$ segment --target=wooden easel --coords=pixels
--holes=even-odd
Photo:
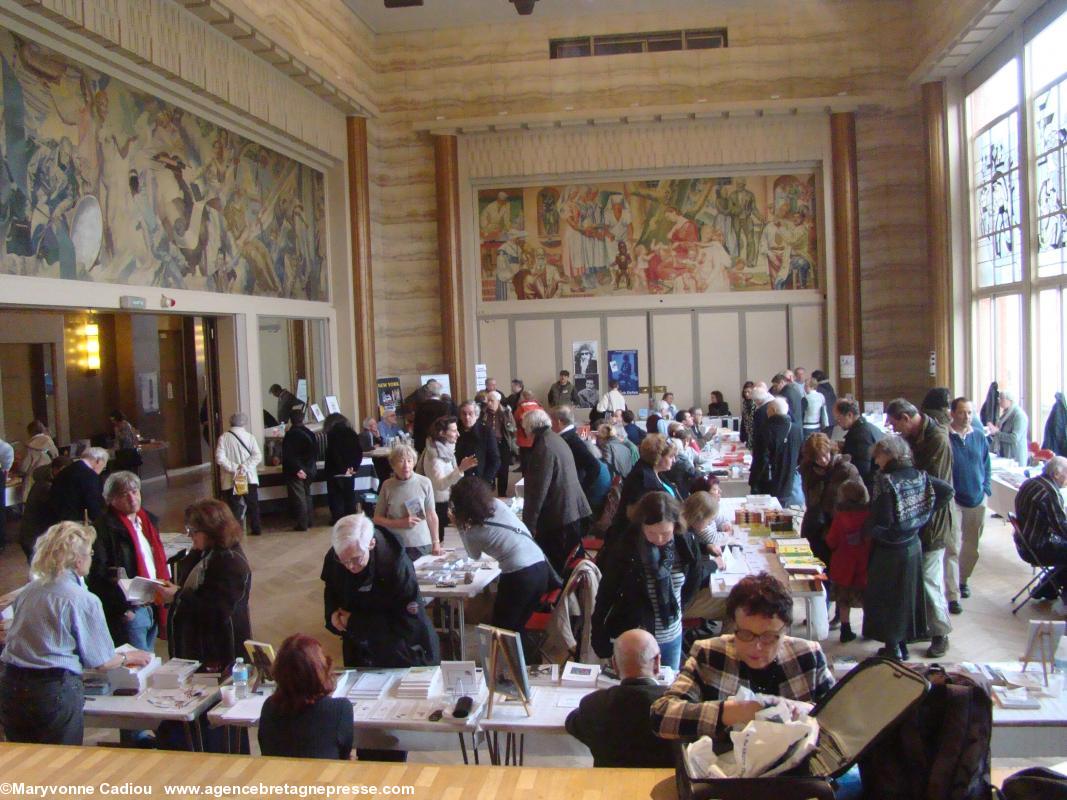
[[[491,718],[496,691],[498,659],[502,659],[506,664],[506,668],[527,716],[532,716],[529,704],[531,700],[524,691],[518,670],[519,666],[515,664],[510,652],[503,642],[499,632],[493,632],[489,653],[488,675],[486,677],[489,697],[485,718]]]
[[[1054,671],[1053,621],[1031,621],[1031,625],[1035,625],[1037,629],[1036,633],[1031,638],[1022,662],[1022,671],[1026,671],[1028,663],[1032,661],[1040,661],[1042,667],[1044,686],[1049,686],[1048,673]],[[1039,654],[1035,654],[1034,650],[1039,650]]]

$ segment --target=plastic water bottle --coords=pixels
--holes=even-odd
[[[244,663],[243,658],[236,658],[231,675],[232,681],[235,688],[235,694],[238,699],[243,699],[247,697],[248,689],[249,671],[248,666]]]

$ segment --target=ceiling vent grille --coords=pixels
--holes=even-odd
[[[724,48],[728,46],[727,28],[706,28],[684,30],[615,34],[610,35],[554,39],[549,41],[551,59],[617,55],[623,54]]]

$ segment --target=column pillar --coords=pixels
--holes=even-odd
[[[375,340],[371,259],[369,179],[367,126],[365,118],[349,116],[346,121],[350,228],[351,234],[351,266],[353,297],[354,350],[351,355],[354,362],[357,382],[357,419],[375,413],[377,408]]]
[[[952,275],[949,242],[948,175],[944,81],[922,83],[922,113],[925,143],[926,167],[925,181],[928,220],[927,265],[931,293],[930,308],[932,352],[935,362],[930,375],[931,385],[950,386],[952,347]]]
[[[836,299],[835,307],[837,351],[839,358],[837,392],[839,396],[850,394],[862,402],[862,356],[859,227],[855,117],[854,112],[830,114]],[[841,373],[841,362],[850,355],[854,364],[854,377],[844,377]]]
[[[460,229],[458,159],[458,138],[454,135],[436,135],[434,139],[435,177],[442,331],[442,346],[445,370],[452,376],[454,400],[460,402],[470,393],[473,386],[472,369],[467,357],[463,313],[463,289],[460,243]]]

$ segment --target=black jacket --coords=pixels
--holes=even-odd
[[[995,381],[990,384],[984,401],[979,411],[980,422],[984,425],[990,423],[996,423],[1000,414],[998,403],[999,399],[999,384]]]
[[[324,697],[294,714],[282,713],[272,695],[264,702],[258,729],[258,741],[263,755],[296,758],[309,758],[349,760],[353,745],[353,706],[347,698]]]
[[[709,403],[708,408],[708,416],[731,416],[731,413],[728,402],[724,402],[718,403]]]
[[[816,389],[825,397],[827,414],[832,424],[834,418],[833,413],[834,406],[838,399],[834,388],[828,380],[818,382]]]
[[[776,415],[769,418],[766,425],[766,458],[757,488],[760,493],[772,495],[780,500],[784,505],[791,495],[803,437],[801,426],[792,422],[786,415]]]
[[[599,461],[573,427],[571,429],[560,434],[570,449],[573,455],[579,483],[586,493],[599,476]]]
[[[97,535],[93,548],[92,564],[86,581],[89,589],[100,598],[112,638],[117,646],[128,642],[124,614],[134,608],[126,599],[113,572],[114,568],[124,568],[127,577],[132,578],[138,575],[137,557],[127,529],[117,515],[109,508],[93,522]],[[152,525],[158,530],[158,517],[146,512]],[[144,553],[146,560],[152,558],[152,553]]]
[[[487,428],[483,420],[479,418],[471,428],[461,432],[455,451],[455,456],[458,463],[468,456],[474,455],[478,460],[478,466],[467,471],[465,475],[475,475],[492,484],[499,470],[500,460],[500,450],[495,434]]]
[[[787,401],[789,408],[789,416],[794,423],[803,425],[803,390],[797,383],[788,382],[783,389],[782,395]]]
[[[764,480],[764,475],[767,469],[767,441],[768,403],[764,403],[762,406],[758,406],[753,413],[752,434],[748,443],[752,453],[749,482],[752,493],[760,493],[760,483]]]
[[[635,464],[620,486],[620,501],[612,527],[612,532],[616,534],[623,532],[628,525],[627,512],[628,508],[650,492],[659,491],[664,491],[664,484],[668,484],[678,497],[677,487],[670,483],[665,473],[657,474],[653,468],[643,459],[639,459]]]
[[[592,645],[597,655],[604,658],[612,656],[612,640],[628,630],[638,627],[653,633],[655,629],[655,611],[647,587],[640,549],[644,535],[639,525],[631,525],[624,534],[611,541],[599,554],[597,564],[601,571],[601,577],[592,618]],[[682,587],[679,614],[682,613],[700,587],[703,569],[695,537],[688,531],[674,535],[675,562],[686,576]]]
[[[66,520],[82,523],[87,512],[89,521],[97,519],[105,508],[102,491],[102,479],[83,459],[77,459],[59,473],[53,482],[49,497],[49,504],[51,508],[50,524]]]
[[[37,538],[50,526],[52,513],[49,503],[49,498],[52,485],[52,464],[45,464],[36,468],[32,473],[33,483],[23,505],[23,513],[19,523],[19,541],[24,552],[30,557]]]
[[[873,468],[870,452],[873,446],[882,436],[879,430],[860,416],[847,432],[842,445],[841,454],[850,456],[852,464],[855,466],[866,486],[871,489],[873,478],[872,474]]]
[[[387,530],[376,526],[374,535],[376,542],[367,568],[358,575],[351,573],[341,562],[332,548],[326,553],[320,578],[324,581],[324,604],[326,629],[343,637],[344,666],[349,667],[401,667],[434,665],[440,662],[438,638],[424,608],[413,564],[396,538]],[[347,629],[341,632],[332,625],[331,616],[337,608],[351,612]],[[406,607],[415,602],[417,609],[413,615]]]
[[[287,478],[294,478],[301,469],[306,473],[308,479],[314,479],[317,471],[318,449],[318,442],[313,432],[304,425],[291,427],[284,435],[282,447],[282,460],[283,472]]]
[[[625,424],[625,429],[627,437],[635,446],[640,446],[641,442],[648,433],[644,431],[634,423]]]
[[[1055,401],[1045,425],[1042,447],[1051,450],[1061,456],[1067,456],[1067,404],[1063,393],[1057,392],[1055,396]]]
[[[432,423],[437,419],[451,414],[451,407],[447,402],[439,398],[429,398],[418,405],[415,413],[413,425],[413,435],[415,448],[420,454],[425,447],[426,438],[429,434]]]
[[[343,475],[349,469],[358,470],[362,464],[363,450],[360,440],[360,434],[347,425],[335,425],[326,435],[325,469],[327,477],[332,478],[339,475]]]
[[[191,550],[178,565],[176,582],[183,587],[175,597],[168,620],[168,646],[172,657],[198,660],[214,668],[226,669],[237,656],[245,657],[243,643],[251,637],[249,602],[251,583],[251,569],[240,545],[236,544],[229,549],[215,548],[205,551]],[[206,561],[202,582],[198,588],[184,588],[185,580],[191,571],[202,559]]]
[[[618,686],[597,690],[583,697],[578,708],[569,713],[565,723],[567,732],[585,744],[593,754],[595,767],[641,767],[645,768],[670,767],[674,765],[670,742],[653,734],[650,718],[651,704],[666,691],[666,687],[658,685],[652,678],[630,678],[622,681]]]

